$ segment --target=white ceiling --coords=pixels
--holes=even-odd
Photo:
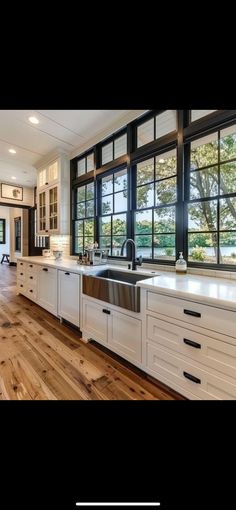
[[[36,186],[36,172],[35,165],[48,154],[55,151],[64,151],[73,157],[132,120],[142,114],[146,110],[0,110],[0,181],[11,182],[27,186]],[[28,119],[31,116],[36,116],[40,123],[36,125],[31,124]],[[15,149],[17,153],[12,155],[7,151],[11,148]],[[16,179],[12,180],[13,175]]]

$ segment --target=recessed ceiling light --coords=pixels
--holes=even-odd
[[[162,164],[166,161],[163,159],[159,159],[159,163]]]
[[[14,176],[12,176],[11,179],[16,180],[16,177]]]
[[[15,154],[16,154],[16,150],[12,149],[7,150],[10,152],[8,153]]]
[[[28,120],[33,124],[38,124],[39,122],[39,120],[34,116],[30,116]]]

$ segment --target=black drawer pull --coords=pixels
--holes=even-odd
[[[48,272],[48,268],[43,268],[43,271]]]
[[[31,268],[34,266],[31,264],[28,266]]]
[[[194,341],[184,338],[183,341],[186,344],[197,349],[201,349],[201,344],[198,343]]]
[[[201,313],[190,310],[184,309],[184,314],[189,315],[196,317],[200,317],[199,318],[201,317]]]
[[[34,290],[30,290],[31,294],[33,291]]]
[[[30,276],[30,279],[33,279],[33,276]]]
[[[70,275],[70,273],[69,272],[65,272],[65,275]]]
[[[48,185],[48,182],[46,182],[45,185]]]
[[[21,276],[23,276],[23,273],[20,273]]]
[[[20,286],[21,287],[23,287],[22,283]]]
[[[201,384],[201,380],[198,378],[184,371],[183,373],[184,377],[188,379],[197,384]]]
[[[109,310],[105,309],[103,309],[103,313],[110,315],[111,312]]]
[[[20,265],[23,265],[22,261],[21,263],[20,261]]]

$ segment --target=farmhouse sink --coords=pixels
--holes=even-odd
[[[125,272],[109,269],[104,270],[98,270],[94,275],[83,275],[83,294],[135,312],[140,312],[140,288],[136,286],[136,283],[142,280],[148,279],[152,277],[152,275],[146,275],[130,272]]]

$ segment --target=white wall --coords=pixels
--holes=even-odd
[[[10,224],[9,207],[6,207],[0,206],[0,218],[6,220],[5,224],[6,226],[6,235],[5,239],[6,243],[4,244],[0,244],[0,258],[2,258],[2,254],[5,253],[9,254],[9,250],[10,236],[9,237],[10,231],[10,227],[9,229]]]

